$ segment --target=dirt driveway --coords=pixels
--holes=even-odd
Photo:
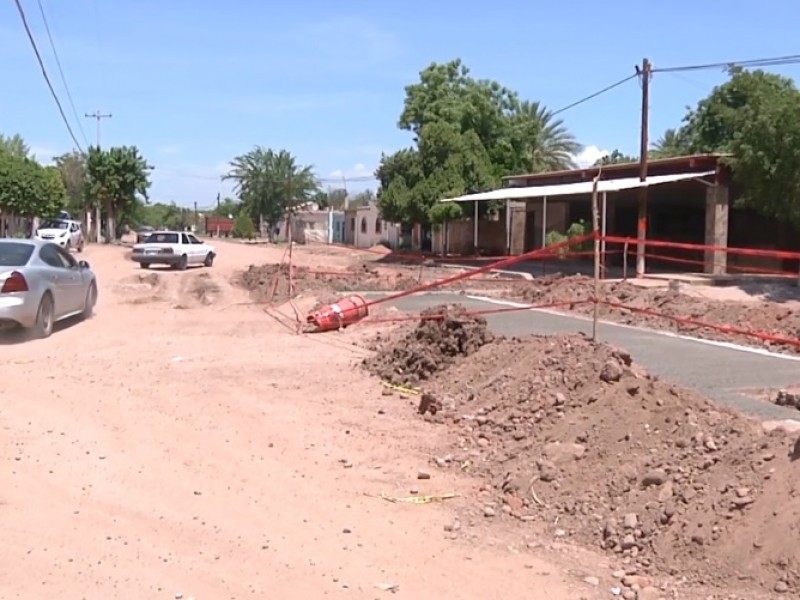
[[[473,482],[432,469],[427,449],[435,446],[437,432],[409,419],[407,401],[381,395],[380,384],[350,366],[365,353],[342,338],[298,337],[274,322],[229,282],[234,273],[255,262],[279,261],[281,251],[223,243],[214,269],[146,273],[127,260],[123,247],[88,247],[85,257],[100,276],[100,300],[93,320],[62,328],[47,340],[0,346],[0,374],[3,384],[0,406],[0,531],[0,598],[367,598],[521,598],[538,589],[551,600],[608,597],[609,590],[583,581],[604,568],[599,558],[531,540],[464,522],[471,536],[453,536],[453,516],[465,497],[430,505],[394,504],[375,497],[383,492],[406,497],[414,487],[420,494],[450,492],[474,493]],[[319,265],[325,258],[311,253],[302,260]],[[417,480],[419,468],[431,471],[431,479]]]

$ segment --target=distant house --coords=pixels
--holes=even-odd
[[[318,210],[315,204],[311,210],[302,210],[295,213],[292,217],[292,238],[295,243],[343,243],[344,217],[343,211]],[[288,241],[287,221],[283,218],[276,228],[275,241]]]
[[[395,248],[399,245],[400,231],[399,225],[382,220],[380,212],[375,202],[367,205],[344,209],[344,243],[360,248],[368,248],[385,242],[390,248]]]

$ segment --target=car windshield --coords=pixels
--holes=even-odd
[[[52,220],[44,221],[40,227],[40,229],[69,229],[69,224],[64,221]]]
[[[25,266],[28,262],[33,252],[34,246],[29,244],[14,242],[2,242],[0,245],[0,267],[18,267]]]
[[[178,234],[174,233],[153,233],[146,239],[146,243],[178,244]]]

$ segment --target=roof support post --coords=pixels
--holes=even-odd
[[[511,200],[507,199],[505,205],[505,212],[506,246],[506,253],[509,257],[511,254],[511,223],[512,225],[511,216]]]
[[[603,192],[601,199],[601,233],[600,248],[602,269],[601,272],[601,278],[605,279],[607,277],[606,270],[606,247],[607,225],[607,192]]]
[[[479,213],[479,201],[475,199],[474,204],[474,212],[473,235],[473,244],[474,252],[477,256],[478,252],[478,247],[479,227],[478,223]]]
[[[547,226],[547,198],[545,195],[542,199],[542,228],[541,235],[542,239],[541,244],[541,248],[545,248],[547,244],[546,242]]]

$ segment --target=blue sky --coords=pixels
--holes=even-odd
[[[495,79],[525,96],[557,109],[630,74],[645,55],[658,67],[800,54],[795,28],[800,11],[795,0],[704,2],[675,1],[648,4],[637,1],[546,3],[498,0],[488,3],[466,0],[384,2],[303,0],[284,4],[249,0],[42,0],[82,129],[93,144],[96,123],[83,115],[96,109],[114,116],[102,121],[103,145],[135,144],[154,166],[152,200],[212,206],[218,192],[228,195],[230,187],[218,180],[230,159],[256,145],[288,149],[333,187],[341,174],[352,179],[371,175],[382,154],[410,144],[410,136],[396,128],[406,85],[415,81],[420,70],[432,62],[461,57],[477,77]],[[13,2],[0,2],[0,54],[5,82],[0,89],[0,133],[20,133],[41,159],[72,149],[72,143],[46,87]],[[609,93],[561,115],[587,151],[583,158],[590,161],[601,150],[617,149],[638,155],[640,86],[635,79]],[[652,84],[651,122],[653,139],[680,121],[687,105],[693,105],[725,78],[721,72],[709,71],[686,74],[658,74]],[[52,81],[81,143],[85,143],[67,98],[35,0],[21,0]],[[800,80],[800,64],[774,70]],[[375,186],[372,182],[350,182],[351,190]]]

